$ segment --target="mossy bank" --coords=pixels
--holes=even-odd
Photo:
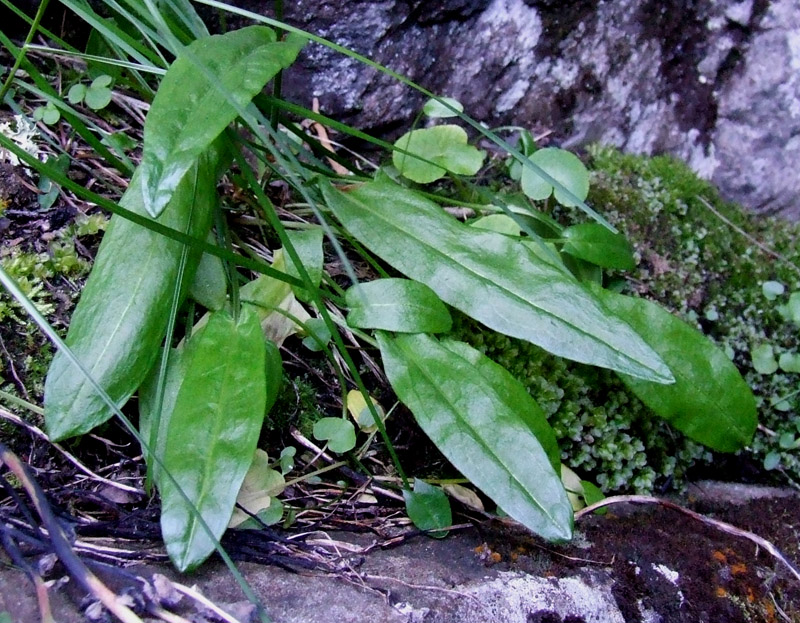
[[[593,175],[588,202],[629,238],[636,250],[637,268],[633,273],[607,276],[606,280],[623,291],[657,301],[710,337],[735,362],[758,399],[760,428],[751,446],[740,453],[740,459],[760,468],[765,465],[783,478],[800,482],[800,460],[793,446],[800,433],[800,402],[798,398],[800,295],[791,296],[800,289],[800,252],[796,247],[798,225],[762,217],[749,217],[739,206],[723,202],[715,188],[695,175],[683,163],[667,157],[647,158],[622,154],[610,148],[591,147],[588,162]],[[544,409],[559,439],[563,461],[582,476],[594,478],[605,491],[646,493],[682,486],[691,467],[724,460],[689,440],[654,415],[612,373],[556,358],[532,345],[497,334],[479,331],[469,324],[456,331],[518,377]],[[575,222],[576,214],[557,207],[552,215],[565,222]]]

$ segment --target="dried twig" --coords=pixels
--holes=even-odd
[[[20,481],[37,511],[50,537],[54,551],[73,578],[107,608],[115,616],[124,623],[142,623],[141,619],[129,608],[121,602],[117,596],[91,572],[75,553],[48,503],[42,490],[31,476],[26,467],[17,456],[2,444],[0,444],[0,463],[5,464]]]

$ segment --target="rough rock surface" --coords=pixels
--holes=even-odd
[[[662,506],[614,505],[606,515],[585,516],[577,524],[576,539],[569,545],[545,544],[518,527],[488,521],[440,540],[416,536],[392,548],[374,547],[381,540],[374,535],[330,532],[308,535],[329,553],[341,552],[334,574],[309,571],[297,575],[280,568],[244,563],[240,567],[256,594],[266,603],[273,623],[357,623],[377,621],[388,623],[681,623],[716,622],[737,623],[800,620],[800,586],[784,566],[748,540],[727,534]],[[707,515],[735,524],[776,544],[793,561],[800,550],[800,517],[797,492],[750,486],[702,483],[693,487],[684,503]],[[179,579],[167,566],[128,566],[125,573],[149,578],[154,573],[166,574],[186,585],[194,584],[215,603],[237,613],[240,623],[255,620],[246,614],[250,608],[229,572],[220,563],[210,562],[194,575]],[[39,622],[34,589],[22,572],[7,567],[0,569],[0,613],[7,612],[15,623]],[[59,623],[76,623],[83,620],[65,594],[80,602],[81,592],[58,581],[48,591]],[[176,608],[191,622],[218,620],[186,598]],[[48,579],[56,580],[62,572],[57,565]],[[106,582],[107,571],[96,570]]]
[[[581,0],[565,3],[548,0],[392,0],[333,3],[322,0],[301,0],[287,4],[287,21],[362,53],[440,94],[459,98],[470,114],[495,126],[513,124],[554,132],[551,137],[572,147],[598,139],[637,153],[671,152],[689,161],[694,169],[720,186],[725,195],[757,211],[781,212],[796,218],[800,216],[800,178],[794,170],[800,154],[800,8],[795,0]],[[322,110],[357,125],[385,132],[409,126],[424,98],[385,75],[318,45],[309,46],[301,66],[287,81],[289,94],[307,103],[313,95],[320,99]],[[239,0],[246,9],[266,11],[263,0]]]

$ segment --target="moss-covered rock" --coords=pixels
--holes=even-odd
[[[624,277],[626,292],[657,301],[708,335],[732,358],[757,396],[762,426],[747,451],[760,463],[768,456],[789,477],[800,481],[799,451],[783,449],[792,436],[800,438],[800,400],[796,393],[799,374],[781,369],[765,374],[782,355],[785,368],[794,370],[791,356],[799,351],[798,326],[792,321],[791,292],[800,290],[800,251],[795,247],[800,228],[787,222],[747,216],[738,206],[723,202],[714,187],[696,177],[683,163],[667,157],[649,158],[622,154],[612,148],[591,148],[592,187],[588,202],[629,237],[636,250],[638,269]],[[605,492],[626,491],[645,493],[670,485],[680,486],[689,468],[713,456],[653,415],[612,373],[554,358],[529,344],[479,330],[470,322],[461,321],[456,332],[520,378],[544,409],[559,439],[564,462],[581,475],[594,477]],[[760,345],[771,345],[776,361],[754,368],[752,352]],[[771,280],[784,285],[783,294],[765,296],[761,286]],[[565,222],[574,222],[576,212],[555,208],[553,216]],[[795,301],[800,322],[800,293]]]

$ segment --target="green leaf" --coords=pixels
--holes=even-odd
[[[765,456],[763,463],[764,469],[768,471],[772,470],[778,467],[780,463],[781,459],[779,452],[772,451]]]
[[[403,489],[403,495],[406,506],[407,514],[417,528],[424,531],[430,531],[430,537],[441,538],[447,536],[448,532],[442,529],[452,525],[452,513],[449,499],[442,489],[415,478],[413,490]]]
[[[800,355],[796,353],[782,353],[779,358],[778,363],[781,370],[792,373],[800,373]]]
[[[332,417],[323,417],[314,424],[313,431],[313,435],[315,439],[328,442],[328,447],[332,452],[341,453],[347,452],[353,449],[356,443],[356,438],[354,426],[350,421],[342,418]]]
[[[244,307],[237,321],[226,311],[214,312],[206,325],[187,342],[185,372],[169,422],[164,449],[164,466],[198,511],[216,539],[221,537],[230,520],[238,492],[252,461],[264,416],[266,393],[264,381],[265,345],[257,315]],[[156,479],[162,498],[161,528],[169,557],[180,571],[192,570],[214,550],[214,544],[173,483],[162,471]]]
[[[440,207],[415,193],[389,181],[364,184],[345,194],[324,183],[322,188],[327,204],[346,229],[370,250],[408,277],[426,284],[445,302],[499,332],[529,341],[559,356],[663,382],[673,380],[669,370],[657,355],[630,327],[607,310],[566,271],[544,260],[524,244],[503,235],[477,229],[460,223],[446,214]]]
[[[583,488],[584,500],[587,506],[589,506],[606,498],[605,496],[600,488],[591,481],[583,480],[582,479],[581,484]],[[606,513],[606,509],[598,509],[597,513],[602,514]]]
[[[785,292],[785,288],[783,284],[779,282],[775,281],[767,281],[762,284],[762,290],[763,294],[767,300],[772,301],[783,294]]]
[[[110,76],[101,76],[94,80],[87,90],[84,97],[84,101],[87,106],[93,110],[99,110],[104,108],[110,103],[112,96],[112,90],[105,84],[105,80],[101,81],[101,78],[107,78],[110,85],[111,80]]]
[[[779,446],[783,449],[793,449],[796,447],[796,443],[795,436],[791,433],[787,433],[782,434],[779,439]]]
[[[718,451],[733,452],[748,444],[752,439],[757,424],[756,405],[752,392],[731,360],[705,336],[659,306],[647,300],[624,296],[596,287],[596,291],[607,306],[630,324],[667,363],[675,376],[676,382],[672,385],[655,384],[625,375],[620,375],[625,384],[652,410],[690,438]]]
[[[329,329],[323,318],[311,318],[304,323],[308,334],[302,341],[303,346],[313,352],[318,352],[323,350],[325,345],[329,343],[332,337]]]
[[[457,99],[446,97],[442,97],[438,99],[433,98],[429,99],[423,106],[422,110],[424,114],[431,118],[446,118],[457,117],[459,112],[463,112],[464,108],[462,104]],[[445,102],[455,109],[455,111],[444,104],[441,102]]]
[[[580,201],[584,201],[588,195],[589,183],[589,174],[582,162],[573,153],[557,148],[546,148],[538,150],[529,156],[529,160],[571,192]],[[546,200],[554,192],[554,187],[537,173],[532,166],[523,166],[521,178],[521,186],[524,193],[533,200]],[[558,202],[567,207],[577,206],[578,202],[559,190],[555,188],[555,197]]]
[[[44,107],[41,119],[45,124],[49,125],[53,125],[59,121],[61,114],[58,108],[51,102],[49,102],[46,107]]]
[[[94,266],[72,317],[66,343],[89,370],[93,377],[117,404],[123,405],[141,383],[153,365],[166,329],[180,263],[183,244],[118,216],[113,216],[97,254]],[[111,418],[112,412],[66,356],[59,352],[53,359],[45,384],[45,420],[49,436],[55,441],[84,433]],[[190,175],[181,183],[168,208],[156,221],[163,225],[204,240],[210,227],[212,212],[217,200],[215,171],[220,157],[215,149],[200,159],[197,175]],[[121,206],[143,216],[141,173],[138,169],[120,202]],[[197,263],[197,254],[191,252],[185,276],[187,289]]]
[[[521,231],[520,226],[510,217],[504,214],[492,214],[478,219],[469,223],[473,227],[507,235],[516,237],[520,237]]]
[[[200,258],[188,295],[195,301],[207,309],[213,311],[218,311],[225,305],[227,298],[227,280],[222,261],[219,257],[205,253]],[[208,242],[214,243],[213,235],[207,238]]]
[[[38,197],[38,202],[41,209],[46,210],[50,209],[58,198],[60,191],[60,187],[45,176],[40,176],[37,186],[42,193]],[[48,156],[46,163],[53,166],[55,170],[66,175],[70,165],[70,159],[68,154],[62,154],[56,157]]]
[[[240,107],[246,107],[270,79],[293,62],[302,46],[303,39],[290,34],[285,41],[278,42],[272,29],[261,26],[250,26],[225,34],[202,38],[192,43],[180,53],[163,78],[146,119],[144,130],[144,143],[141,168],[145,209],[154,217],[161,213],[181,180],[198,157],[238,115],[236,107],[229,102],[229,98]]]
[[[104,74],[97,77],[92,81],[90,85],[90,89],[101,89],[106,88],[111,86],[113,79],[110,75]]]
[[[566,540],[572,536],[572,510],[553,464],[553,456],[549,456],[538,436],[542,435],[545,444],[556,443],[552,431],[545,435],[546,419],[522,385],[500,366],[465,344],[451,341],[438,342],[435,338],[422,334],[390,336],[380,331],[378,340],[386,374],[399,399],[411,410],[420,426],[455,467],[511,516],[534,532],[549,540]],[[538,419],[541,430],[535,434],[531,422]]]
[[[760,374],[772,374],[777,371],[779,365],[775,358],[773,348],[771,344],[760,344],[751,349],[751,358],[754,369]]]
[[[583,223],[563,229],[562,236],[566,241],[563,247],[563,251],[573,256],[605,268],[625,270],[633,270],[636,266],[631,245],[623,235],[616,233],[597,223]]]
[[[446,307],[434,292],[423,283],[402,279],[386,278],[358,284],[350,288],[346,294],[346,303],[349,309],[347,321],[351,327],[409,333],[426,333],[449,332],[452,326],[452,319]]]
[[[86,94],[87,89],[86,85],[82,84],[75,84],[69,89],[67,97],[70,104],[75,105],[79,104],[83,101]]]
[[[142,448],[142,452],[158,483],[158,473],[161,468],[158,461],[153,460],[151,454],[155,455],[163,463],[168,430],[178,393],[185,377],[188,360],[185,354],[187,349],[183,345],[171,350],[167,364],[160,410],[158,410],[157,395],[160,366],[158,361],[153,367],[139,389],[139,430],[145,445]],[[158,432],[152,429],[158,413]]]
[[[302,264],[309,276],[314,287],[319,287],[322,278],[324,257],[323,252],[323,231],[321,227],[315,227],[310,229],[300,230],[287,230],[287,234]],[[286,272],[290,275],[302,280],[299,271],[284,250],[284,257],[286,264]],[[311,297],[304,288],[292,288],[300,301],[308,301]]]
[[[468,138],[467,134],[461,127],[454,125],[441,125],[436,127],[414,130],[406,133],[394,143],[395,147],[411,153],[406,154],[395,150],[392,155],[394,165],[402,175],[418,183],[429,183],[444,177],[448,171],[460,175],[474,175],[481,168],[486,153],[467,144]]]
[[[291,446],[283,448],[279,457],[279,464],[281,471],[284,476],[294,468],[294,458],[297,451],[295,447]]]
[[[790,295],[789,300],[787,305],[789,314],[789,319],[796,324],[800,325],[800,292],[794,292]]]

